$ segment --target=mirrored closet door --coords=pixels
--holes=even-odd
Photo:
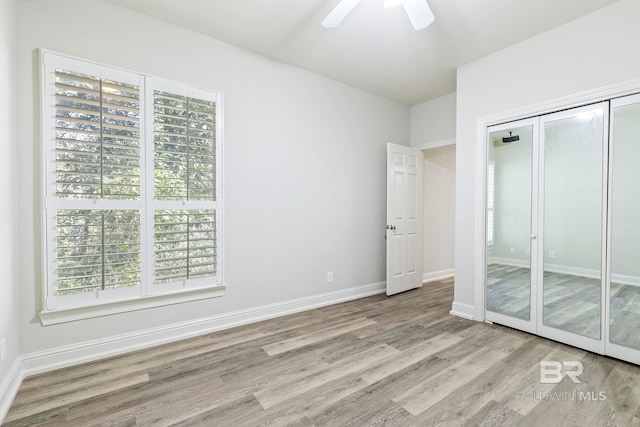
[[[608,103],[600,103],[540,117],[539,215],[538,234],[540,262],[537,267],[540,278],[538,289],[538,299],[541,303],[538,334],[600,353],[604,352],[603,333],[604,306],[603,302],[605,261],[606,203],[608,119]]]
[[[486,208],[487,244],[486,248],[487,258],[485,299],[486,303],[486,318],[491,321],[535,333],[536,327],[536,301],[532,286],[536,281],[535,259],[537,255],[532,246],[532,224],[535,224],[535,211],[531,208],[536,205],[537,181],[533,178],[537,165],[538,119],[531,119],[495,126],[489,129],[487,140],[487,178],[486,187],[487,201]]]
[[[640,225],[640,95],[634,95],[529,119],[488,127],[487,135],[485,315],[487,320],[533,333],[585,349],[640,364]]]
[[[610,254],[609,258],[606,317],[608,328],[607,333],[606,354],[640,364],[640,169],[639,165],[640,155],[640,94],[611,101],[611,115],[609,193],[610,197],[609,226]]]

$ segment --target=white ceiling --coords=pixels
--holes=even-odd
[[[456,67],[614,3],[619,0],[427,0],[437,20],[426,29],[419,31],[413,29],[403,7],[384,9],[384,0],[363,0],[336,29],[326,29],[319,24],[340,0],[107,0],[120,5],[181,26],[297,67],[302,68],[409,105],[414,105],[455,91]]]

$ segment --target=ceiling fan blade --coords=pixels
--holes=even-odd
[[[435,19],[434,15],[425,0],[404,0],[403,5],[415,30],[420,30],[429,26]]]
[[[361,0],[342,0],[327,16],[322,22],[322,25],[327,28],[333,28],[340,24],[342,21]]]

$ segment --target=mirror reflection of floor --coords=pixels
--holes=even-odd
[[[600,295],[601,287],[600,280],[558,273],[544,272],[544,316],[543,323],[548,326],[596,339],[600,339]],[[493,264],[488,267],[487,278],[487,309],[493,312],[529,321],[530,287],[530,272],[528,268],[516,267],[499,264]],[[610,341],[617,344],[633,348],[640,349],[640,310],[640,286],[626,285],[612,283],[611,288],[612,299],[611,308]]]
[[[530,290],[531,283],[530,276],[530,269],[515,267],[499,264],[490,264],[487,270],[487,310],[524,320],[529,320]]]

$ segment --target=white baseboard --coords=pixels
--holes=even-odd
[[[0,425],[1,425],[9,410],[18,391],[24,377],[24,373],[22,369],[20,358],[17,358],[11,367],[6,376],[0,384]]]
[[[450,269],[426,273],[423,273],[422,282],[423,284],[440,280],[448,279],[449,278],[454,277],[454,268]]]
[[[488,265],[497,264],[510,266],[514,267],[529,268],[530,266],[529,261],[523,260],[505,258],[492,257],[488,259]]]
[[[474,306],[472,305],[453,301],[452,308],[449,313],[456,316],[470,320],[474,320]]]
[[[382,293],[386,291],[385,281],[372,284],[286,301],[208,317],[196,320],[100,339],[23,355],[22,360],[22,369],[27,376],[129,352],[230,328],[334,304]]]
[[[640,287],[640,277],[634,276],[630,276],[613,274],[611,277],[611,282],[614,283],[623,285],[627,285],[636,286]]]
[[[556,273],[588,278],[599,279],[601,276],[598,270],[555,264],[546,263],[544,269],[549,272]],[[498,264],[516,267],[529,268],[529,264],[527,261],[512,259],[491,257],[488,261],[489,265],[494,264]],[[611,282],[624,285],[639,286],[640,288],[640,277],[614,274],[611,275]]]
[[[600,274],[598,270],[589,269],[577,267],[561,265],[552,264],[546,263],[544,267],[545,271],[555,273],[564,274],[581,277],[590,278],[600,278]]]

